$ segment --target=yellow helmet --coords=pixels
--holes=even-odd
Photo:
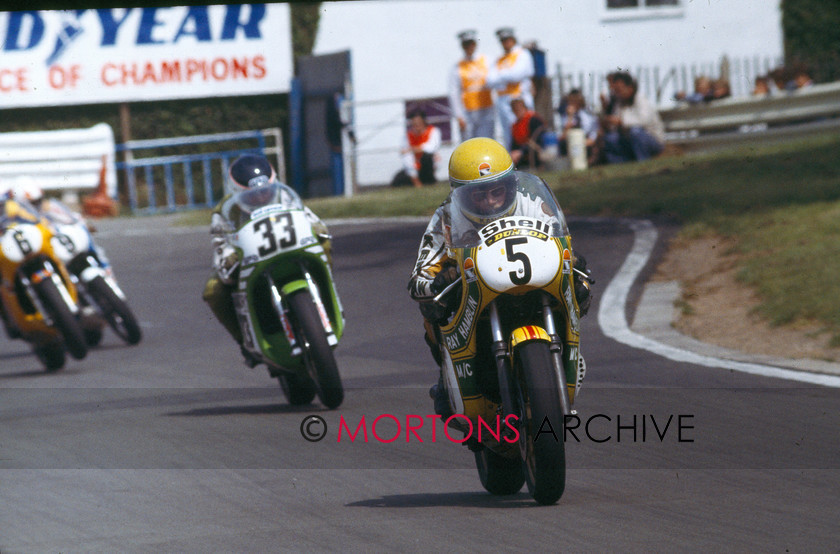
[[[452,193],[452,200],[470,220],[483,225],[499,217],[510,215],[515,211],[517,180],[512,159],[507,150],[499,143],[492,139],[479,137],[467,140],[459,145],[452,153],[449,164],[449,177]]]

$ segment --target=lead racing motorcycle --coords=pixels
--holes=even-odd
[[[343,402],[343,386],[333,352],[343,334],[344,326],[343,310],[333,279],[328,257],[319,239],[325,240],[330,237],[317,236],[300,198],[292,189],[280,183],[275,182],[265,186],[236,193],[229,200],[250,213],[250,219],[228,235],[228,240],[236,249],[239,259],[236,286],[232,296],[243,337],[243,346],[255,359],[265,363],[271,376],[277,378],[286,397],[293,404],[307,404],[317,395],[322,403],[332,410]]]
[[[444,214],[444,226],[449,256],[458,268],[461,277],[435,297],[435,303],[452,311],[436,329],[442,360],[442,374],[454,416],[447,423],[471,436],[466,443],[473,451],[481,483],[491,494],[514,494],[526,483],[533,498],[540,504],[557,503],[565,488],[564,417],[573,414],[572,406],[586,370],[580,351],[580,312],[574,292],[574,258],[569,230],[563,215],[547,185],[535,175],[518,172],[517,209],[478,228],[458,191],[453,191]],[[526,204],[539,209],[520,210]],[[538,217],[521,216],[516,213],[529,213]]]
[[[35,353],[49,372],[64,367],[67,351],[73,358],[83,359],[88,351],[83,329],[86,325],[79,303],[77,291],[70,274],[56,253],[57,239],[50,224],[27,202],[8,199],[0,202],[0,310],[9,338],[21,338],[31,344]]]

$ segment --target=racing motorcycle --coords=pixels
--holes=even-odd
[[[8,199],[0,203],[0,314],[3,318],[9,338],[21,338],[31,344],[35,353],[49,372],[65,366],[67,351],[73,358],[83,359],[88,351],[83,329],[87,323],[83,319],[74,282],[55,250],[59,242],[49,223],[27,202]]]
[[[134,345],[140,342],[142,334],[138,321],[128,305],[126,296],[118,284],[104,251],[95,245],[89,228],[83,217],[52,198],[44,212],[45,216],[52,224],[54,231],[54,250],[57,256],[67,267],[71,280],[78,290],[80,302],[85,312],[92,312],[92,319],[101,322],[105,321],[126,344]],[[89,346],[97,346],[102,340],[104,323],[99,325],[88,325],[84,330],[86,340]]]
[[[257,360],[265,363],[271,376],[277,378],[288,401],[295,405],[311,403],[316,394],[324,405],[333,410],[343,402],[343,386],[333,352],[343,334],[344,324],[343,310],[333,279],[328,257],[319,239],[326,240],[330,237],[317,235],[298,195],[288,186],[275,182],[258,188],[241,191],[233,195],[228,202],[237,203],[251,217],[228,235],[228,240],[236,249],[239,258],[236,288],[232,296],[243,337],[243,347]],[[230,275],[236,270],[236,265],[230,268]]]
[[[476,223],[455,190],[446,205],[444,227],[449,257],[457,267],[460,277],[435,297],[435,302],[445,311],[436,329],[442,364],[442,375],[453,415],[446,424],[464,432],[474,456],[481,483],[488,492],[500,495],[517,493],[526,482],[530,494],[540,505],[557,503],[565,488],[565,454],[563,431],[565,417],[573,414],[572,405],[585,373],[585,364],[579,348],[580,312],[574,292],[572,241],[563,215],[547,185],[535,175],[517,172],[516,211],[512,208],[497,218]],[[528,204],[539,207],[528,218],[519,207]]]

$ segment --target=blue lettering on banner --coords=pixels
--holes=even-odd
[[[192,37],[198,42],[213,42],[214,34],[208,12],[208,6],[193,6],[188,8],[172,36],[163,36],[166,21],[164,12],[175,8],[140,8],[139,22],[133,39],[135,46],[174,44],[187,37]],[[36,48],[45,38],[45,22],[40,12],[35,11],[8,12],[2,50],[6,52],[26,51]],[[239,36],[249,39],[262,39],[260,24],[266,16],[266,4],[246,4],[242,5],[227,5],[221,27],[215,34],[218,41],[233,41]],[[119,37],[132,31],[124,25],[135,8],[119,9],[96,9],[97,20],[101,29],[101,47],[116,46]],[[55,47],[46,64],[53,65],[73,40],[84,31],[81,17],[88,9],[62,11],[63,21],[56,34]],[[243,8],[251,8],[245,14]]]

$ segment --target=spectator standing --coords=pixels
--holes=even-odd
[[[730,84],[728,79],[721,77],[721,78],[714,80],[712,84],[712,100],[719,100],[725,98],[731,97],[731,89]]]
[[[618,107],[616,115],[605,116],[609,131],[604,135],[604,155],[608,163],[617,163],[646,160],[661,153],[664,147],[664,126],[655,107],[643,96],[638,93],[638,85],[629,73],[620,72],[614,75],[613,87]]]
[[[511,108],[516,118],[511,130],[511,141],[510,154],[514,164],[518,168],[528,167],[537,168],[541,166],[540,153],[542,141],[542,136],[546,129],[545,121],[533,110],[527,108],[522,98],[513,98],[511,102]]]
[[[754,88],[751,95],[762,97],[770,96],[771,92],[770,85],[770,80],[768,76],[757,76],[754,81]]]
[[[425,112],[418,109],[409,113],[409,127],[403,138],[403,143],[401,151],[403,168],[392,180],[392,185],[397,186],[410,183],[416,188],[420,188],[425,184],[431,184],[436,182],[435,173],[437,161],[442,141],[442,134],[438,127],[428,124]]]
[[[488,76],[488,85],[497,90],[497,99],[496,103],[498,116],[503,134],[503,144],[511,144],[511,131],[515,118],[510,103],[513,98],[521,98],[529,110],[534,110],[534,104],[531,78],[535,75],[533,59],[529,51],[518,45],[512,28],[504,27],[496,31],[504,52],[491,69]]]
[[[485,55],[477,53],[477,33],[473,30],[467,30],[458,34],[464,54],[463,58],[455,65],[449,79],[449,91],[450,105],[458,121],[462,140],[478,137],[493,138],[495,125],[494,106],[492,91],[487,85],[487,80],[490,64]]]

